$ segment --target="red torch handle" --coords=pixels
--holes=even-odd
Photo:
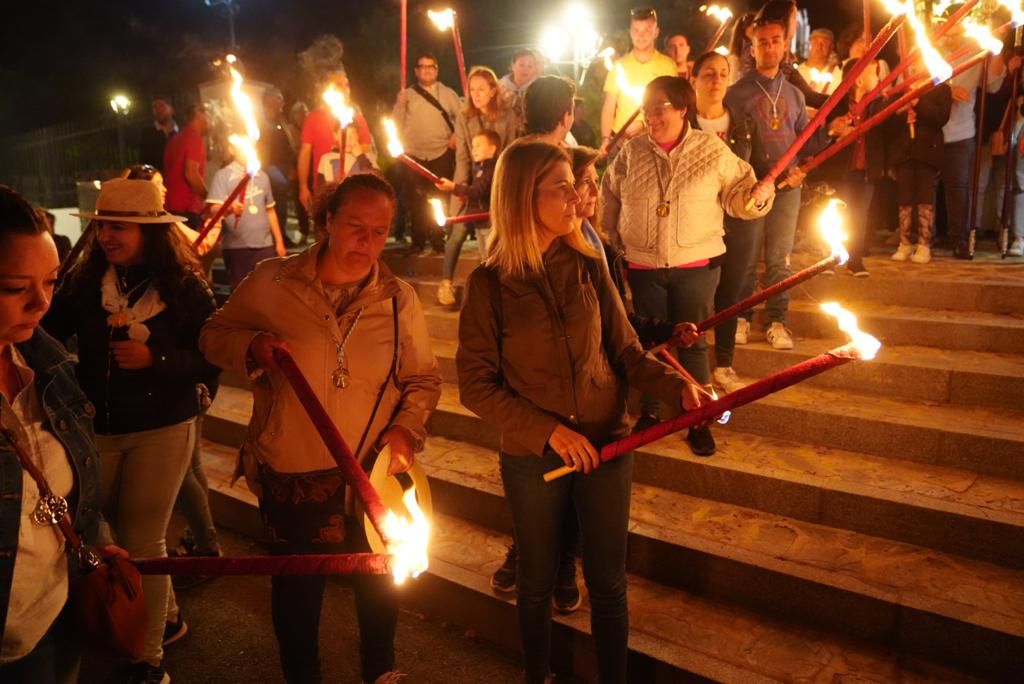
[[[726,320],[737,316],[756,305],[769,299],[802,283],[832,267],[836,266],[839,262],[839,257],[828,257],[807,268],[800,271],[783,280],[763,289],[751,296],[718,312],[712,316],[697,324],[698,332],[705,332],[717,326]]]
[[[482,212],[478,213],[465,214],[446,218],[446,224],[463,223],[469,222],[486,221],[490,219],[490,212]]]
[[[674,419],[662,422],[617,441],[606,445],[600,451],[601,461],[609,461],[676,432],[713,420],[727,411],[731,411],[841,365],[861,358],[854,344],[848,344],[807,360],[783,371],[755,382],[737,391],[705,404]],[[576,472],[571,467],[565,466],[545,473],[544,480],[549,481]]]
[[[462,89],[464,98],[469,98],[468,85],[468,77],[466,71],[461,36],[458,26],[457,19],[453,19],[452,35]]]
[[[371,484],[367,475],[360,465],[327,412],[292,357],[278,348],[274,353],[274,358],[278,368],[289,382],[338,466],[347,483],[352,487],[382,541],[387,545],[389,540],[384,528],[386,509],[378,493]]]
[[[632,124],[642,112],[642,107],[638,107],[623,124],[619,131],[614,133],[609,140],[606,150],[610,150],[620,141]]]
[[[830,146],[800,166],[802,170],[809,171],[819,166],[854,142],[914,100],[929,93],[939,86],[927,80],[923,85],[913,89],[897,99],[872,116],[862,122],[849,134],[837,140]],[[982,51],[953,69],[951,77],[967,71],[985,59],[989,53]]]
[[[920,52],[919,48],[915,46],[887,76],[879,82],[877,86],[866,94],[854,108],[854,114],[860,115],[868,104],[884,91],[902,74],[908,69],[914,59]],[[967,0],[962,6],[949,17],[947,21],[940,25],[932,32],[931,41],[936,42],[951,28],[955,25],[976,6],[979,0]]]
[[[212,228],[225,217],[233,204],[245,191],[251,177],[249,173],[246,173],[225,200],[214,216],[202,227],[193,243],[193,248],[198,249],[201,244]]]
[[[441,181],[440,177],[434,174],[424,166],[405,154],[402,154],[397,158],[403,163],[410,168],[435,185]]]
[[[706,48],[705,52],[709,52],[713,51],[724,34],[727,28],[734,21],[735,17],[731,17],[727,20],[722,22],[716,30]]]
[[[766,182],[774,182],[781,173],[787,169],[792,161],[815,133],[825,122],[828,116],[843,99],[861,74],[905,21],[905,15],[899,15],[891,18],[870,44],[863,55],[811,120],[786,151],[776,162],[761,181]]]
[[[390,574],[390,559],[387,554],[360,553],[356,554],[323,554],[227,557],[186,557],[135,559],[131,561],[142,575],[201,575],[214,576],[237,575],[340,575],[365,574],[380,575]]]
[[[407,69],[408,37],[407,32],[408,0],[401,0],[400,9],[400,91],[404,91],[407,86]]]

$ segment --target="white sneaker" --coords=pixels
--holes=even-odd
[[[767,339],[772,348],[778,350],[790,350],[794,348],[794,342],[790,332],[786,328],[783,323],[777,322],[773,322],[767,332]]]
[[[437,293],[438,302],[442,305],[449,306],[456,304],[455,292],[451,280],[442,280],[439,286]]]
[[[898,247],[896,252],[892,254],[891,258],[896,261],[906,261],[911,258],[914,246],[910,244],[901,244]]]
[[[1008,250],[1007,255],[1017,257],[1024,256],[1024,240],[1020,237],[1015,237],[1011,245]]]
[[[742,316],[737,319],[737,327],[735,337],[735,344],[742,344],[744,345],[748,343],[749,327],[749,321]]]
[[[745,385],[732,367],[717,367],[713,373],[713,380],[716,385],[726,393],[731,393],[743,388]]]
[[[910,259],[913,263],[924,264],[931,262],[931,252],[930,247],[923,245],[918,245],[916,250]]]

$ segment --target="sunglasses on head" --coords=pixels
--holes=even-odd
[[[630,11],[631,20],[638,21],[653,19],[657,19],[656,9],[648,7],[646,8],[635,8]]]

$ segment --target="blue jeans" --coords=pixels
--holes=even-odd
[[[579,519],[584,579],[590,596],[592,628],[600,682],[604,684],[620,684],[626,681],[628,614],[626,591],[626,551],[633,458],[632,453],[606,463],[589,475],[575,474],[547,483],[542,478],[544,473],[563,465],[562,459],[550,451],[541,457],[500,455],[501,471],[505,494],[511,509],[518,551],[517,574],[517,606],[527,683],[543,682],[550,669],[552,598],[562,545],[562,516],[571,502]]]
[[[714,302],[715,312],[720,311],[751,295],[755,284],[758,254],[763,238],[763,222],[749,221],[726,217],[725,222],[725,242],[727,250],[723,258],[719,283],[715,291]],[[715,327],[715,346],[716,366],[721,367],[732,367],[738,318],[732,318]]]
[[[648,270],[628,269],[628,280],[633,296],[633,305],[638,314],[670,322],[674,324],[687,321],[697,323],[709,317],[713,311],[715,294],[719,281],[720,269],[708,267],[672,268]],[[711,380],[706,340],[702,337],[690,347],[677,349],[677,354],[681,364],[702,384],[709,384]],[[642,411],[646,414],[659,415],[659,404],[657,399],[645,394],[641,399]]]
[[[456,223],[451,225],[445,245],[445,250],[443,262],[443,279],[453,280],[460,252],[469,232],[470,226],[466,223]],[[486,243],[490,233],[490,226],[486,223],[488,227],[476,229],[476,233],[481,261],[486,258]]]
[[[945,198],[949,241],[952,246],[966,245],[969,224],[971,179],[975,150],[975,139],[972,137],[968,139],[944,144],[942,176]]]
[[[772,285],[792,275],[789,263],[789,258],[792,251],[800,206],[800,189],[787,189],[776,193],[773,207],[767,216],[752,221],[764,235],[765,287]],[[766,313],[769,322],[785,322],[789,298],[788,293],[781,293],[766,302]]]

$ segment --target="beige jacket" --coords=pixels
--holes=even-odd
[[[378,394],[392,364],[394,345],[393,297],[398,303],[398,355],[395,375],[389,382],[358,458],[365,460],[382,431],[393,423],[409,429],[422,447],[427,419],[439,400],[442,381],[431,346],[421,305],[413,287],[395,277],[381,261],[375,265],[368,284],[337,318],[316,277],[317,256],[323,244],[317,244],[297,256],[265,260],[240,284],[223,307],[210,317],[200,334],[200,348],[208,360],[224,369],[247,374],[246,357],[252,338],[264,331],[285,340],[304,375],[336,424],[350,448],[356,450],[370,417]],[[254,409],[240,457],[250,487],[259,496],[255,472],[256,460],[281,473],[305,473],[336,468],[334,461],[288,383],[280,373],[261,374],[253,383]],[[331,381],[337,358],[335,339],[344,339],[360,307],[364,310],[345,347],[351,379],[347,389],[337,389]]]
[[[622,250],[629,262],[655,268],[669,268],[718,256],[725,252],[723,220],[725,213],[739,219],[753,219],[766,215],[771,208],[773,199],[763,208],[745,206],[756,178],[750,165],[736,156],[723,141],[713,134],[689,128],[680,143],[668,154],[646,134],[629,141],[616,156],[604,176],[601,190],[602,226],[615,246]],[[656,209],[666,200],[670,202],[668,216],[659,216]]]

